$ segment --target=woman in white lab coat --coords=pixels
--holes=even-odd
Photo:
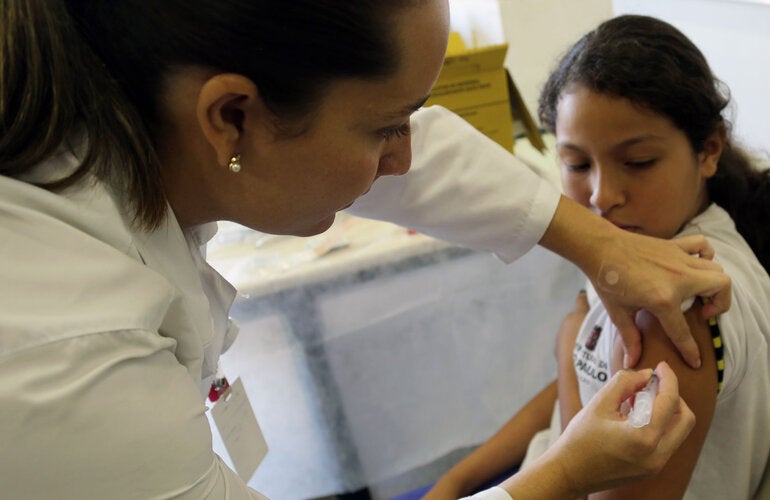
[[[448,36],[446,0],[327,2],[317,0],[207,1],[141,1],[9,0],[3,1],[0,92],[0,352],[0,482],[3,498],[260,498],[214,455],[202,394],[208,392],[219,356],[236,335],[226,316],[235,292],[205,261],[200,250],[215,231],[215,220],[231,220],[264,232],[312,236],[330,227],[336,212],[356,203],[355,209],[512,260],[538,243],[569,258],[593,278],[626,338],[632,365],[641,350],[631,315],[641,306],[656,313],[693,365],[698,356],[677,305],[685,297],[700,293],[716,298],[706,314],[726,309],[729,281],[708,258],[711,250],[701,237],[670,243],[624,233],[561,197],[509,155],[445,110],[428,108],[415,118],[415,160],[411,174],[410,116],[427,99],[442,62]],[[626,373],[576,420],[555,453],[528,474],[515,479],[509,492],[552,498],[577,494],[659,469],[692,425],[692,415],[678,397],[675,377],[662,376],[660,410],[648,428],[635,431],[617,415],[617,407],[650,373]]]

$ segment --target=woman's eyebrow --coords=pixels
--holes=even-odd
[[[387,117],[393,118],[410,115],[422,107],[425,103],[430,97],[430,93],[427,96],[423,97],[399,110],[393,113],[389,113]]]

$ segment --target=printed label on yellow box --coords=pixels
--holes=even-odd
[[[494,45],[476,49],[466,50],[458,36],[452,36],[442,70],[426,105],[438,104],[447,108],[462,117],[480,131],[497,142],[509,151],[513,151],[513,124],[507,78],[503,63],[508,48],[507,44]]]

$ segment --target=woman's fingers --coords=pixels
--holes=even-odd
[[[624,370],[616,373],[608,382],[570,422],[555,446],[564,472],[578,495],[611,487],[659,472],[689,433],[694,423],[694,416],[679,396],[676,376],[667,364],[661,362],[656,369],[659,377],[659,392],[654,404],[650,424],[639,428],[634,427],[621,412],[622,403],[646,386],[654,372],[650,369],[636,371]]]
[[[625,355],[624,356],[624,368],[630,368],[634,367],[640,358],[642,352],[641,335],[635,323],[635,311],[622,306],[618,307],[613,304],[605,302],[605,307],[613,323],[617,329],[623,343]]]
[[[688,254],[697,256],[708,261],[712,261],[714,257],[714,250],[705,237],[701,235],[691,235],[674,238],[672,241]]]
[[[698,346],[693,337],[679,304],[676,308],[668,307],[651,308],[649,311],[656,316],[667,335],[687,363],[694,368],[699,368],[701,364],[700,353]]]
[[[679,395],[678,382],[674,373],[667,363],[661,361],[656,367],[655,372],[659,379],[658,394],[654,401],[652,417],[649,426],[651,430],[660,435],[656,448],[662,456],[669,456],[679,447],[689,434],[695,423],[695,415],[686,404]],[[661,469],[665,462],[660,464]]]
[[[626,400],[647,385],[653,373],[652,369],[649,368],[641,370],[625,370],[617,372],[597,395],[601,395],[597,400],[600,407],[611,412],[617,412],[622,402]]]
[[[712,261],[715,252],[704,236],[698,235],[684,237],[669,241],[629,233],[623,235],[617,248],[610,247],[594,284],[619,332],[626,350],[625,367],[634,367],[641,354],[641,337],[635,322],[635,316],[639,309],[645,309],[655,316],[686,362],[694,368],[700,367],[700,354],[681,310],[682,303],[695,296],[710,297],[711,301],[703,308],[704,317],[712,317],[728,310],[731,300],[731,287],[729,278],[718,263]]]
[[[703,235],[690,235],[671,240],[684,251],[691,255],[700,257],[694,259],[691,264],[696,269],[704,272],[698,273],[690,285],[692,292],[688,295],[693,296],[697,295],[710,298],[710,302],[703,308],[702,313],[705,318],[716,316],[728,310],[731,304],[731,280],[723,271],[722,267],[713,260],[715,254],[713,248]]]

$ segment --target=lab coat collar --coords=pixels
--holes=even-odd
[[[4,277],[18,282],[14,296],[8,297],[0,311],[8,312],[0,323],[19,332],[13,339],[4,339],[4,348],[22,349],[33,344],[98,332],[125,329],[155,330],[177,342],[175,354],[196,382],[213,375],[221,349],[235,336],[226,315],[235,296],[235,289],[206,263],[200,248],[216,233],[216,223],[198,226],[183,232],[170,208],[164,221],[158,229],[148,232],[132,229],[125,206],[105,184],[93,177],[87,178],[60,193],[53,193],[21,180],[0,176],[0,212],[4,220],[0,233],[6,233],[0,253],[6,260]],[[46,179],[73,171],[80,162],[70,149],[63,148],[32,171],[36,180]],[[34,314],[41,308],[47,311],[47,315]],[[55,317],[56,327],[50,324]]]
[[[236,296],[235,288],[205,261],[205,245],[217,231],[216,223],[200,225],[182,231],[170,207],[166,219],[161,227],[151,233],[146,233],[137,237],[137,248],[142,259],[146,265],[162,274],[171,281],[178,292],[160,328],[160,333],[177,338],[178,343],[176,355],[203,384],[215,374],[220,353],[232,342],[237,331],[232,326],[227,314]],[[200,343],[178,338],[178,332],[193,331]]]

